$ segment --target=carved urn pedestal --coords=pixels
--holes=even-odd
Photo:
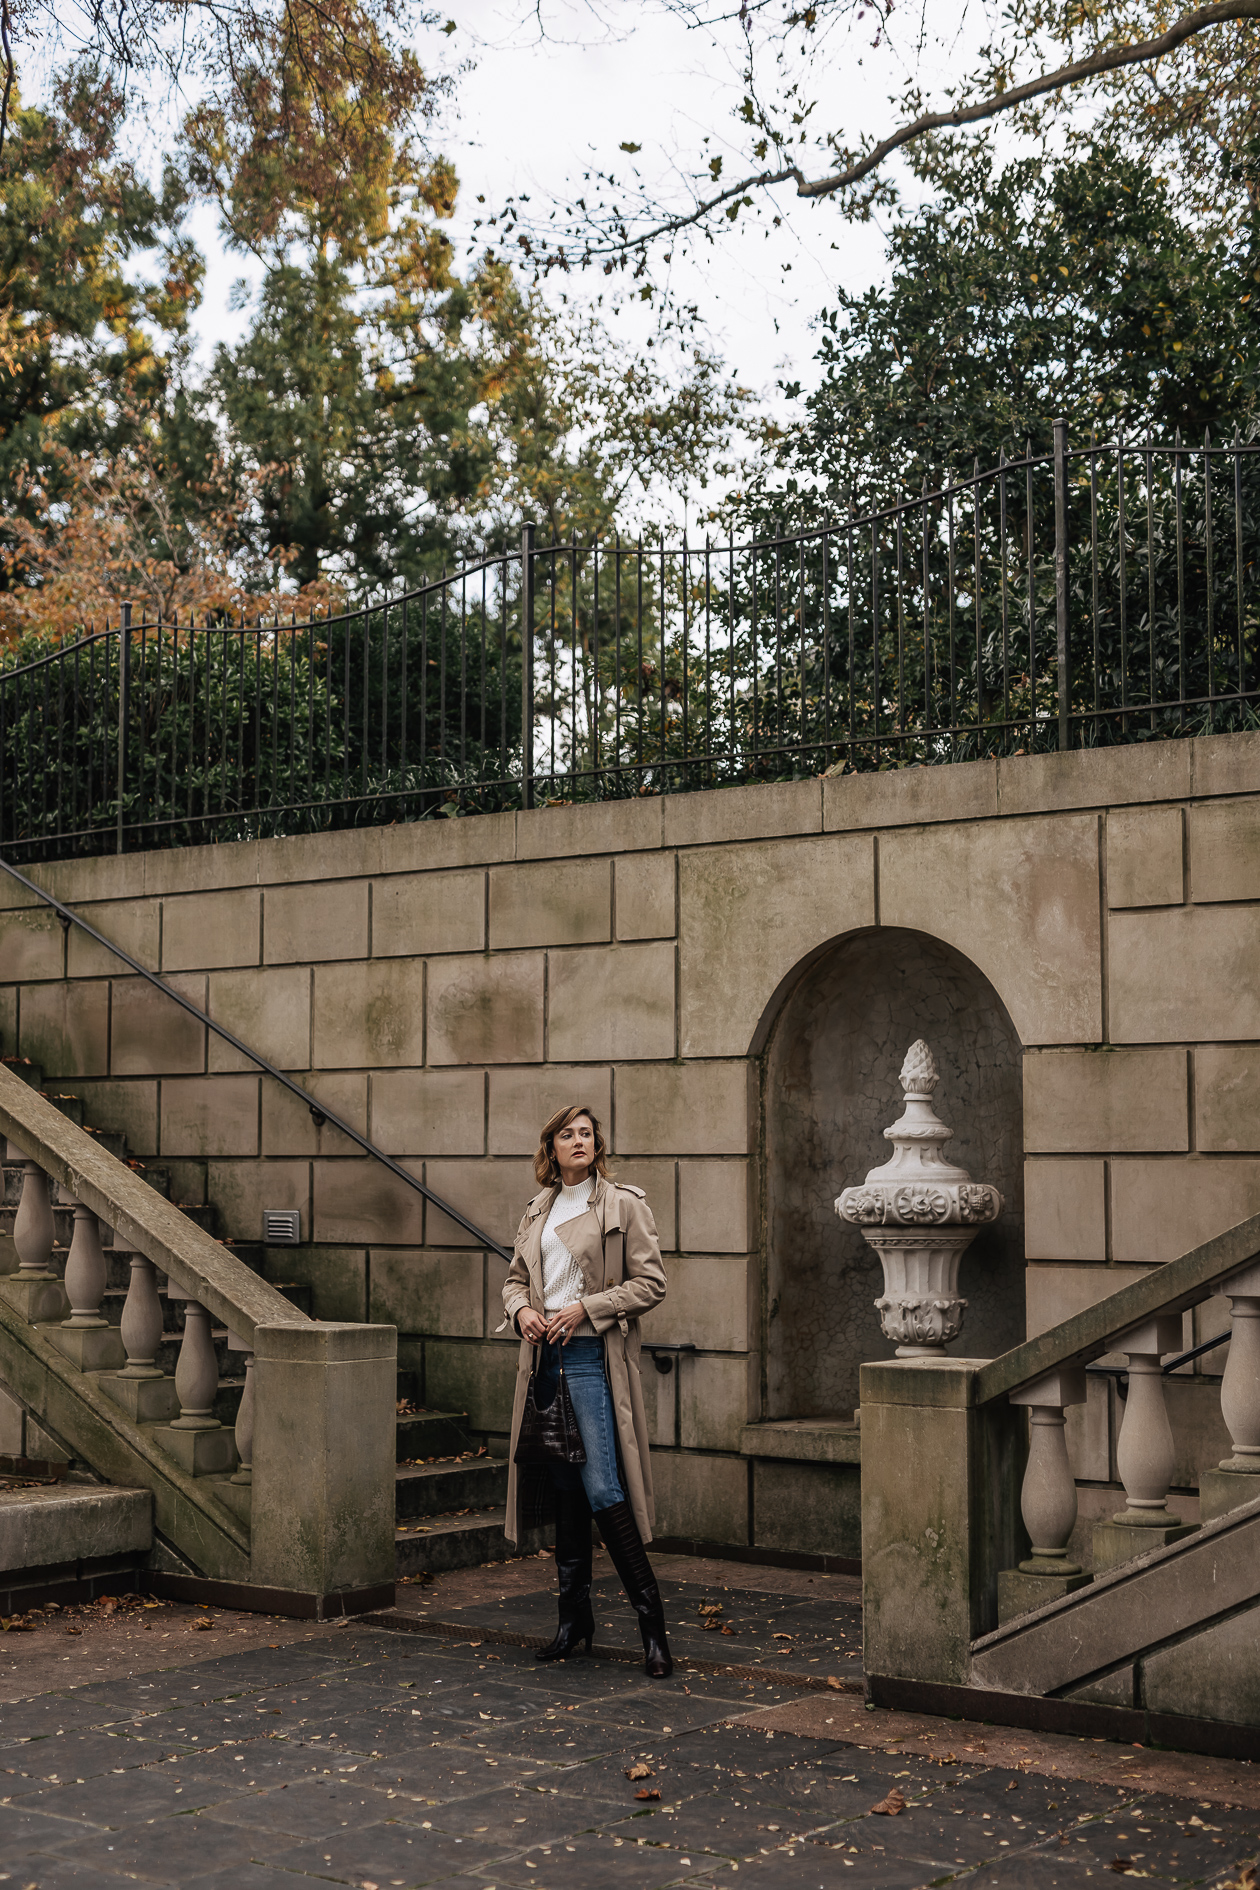
[[[920,1039],[908,1051],[900,1076],[906,1102],[901,1119],[883,1132],[895,1149],[889,1162],[870,1171],[862,1185],[846,1188],[834,1204],[841,1218],[859,1227],[866,1241],[879,1254],[884,1272],[884,1296],[875,1302],[885,1337],[896,1342],[897,1357],[939,1357],[960,1331],[967,1302],[958,1295],[960,1260],[982,1226],[995,1220],[1003,1208],[1002,1195],[989,1184],[973,1182],[968,1171],[947,1161],[943,1148],[954,1132],[936,1116],[931,1100],[940,1078],[928,1046]]]

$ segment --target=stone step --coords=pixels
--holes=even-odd
[[[171,1297],[164,1283],[158,1287],[158,1297],[163,1309],[164,1331],[178,1337],[183,1331],[182,1299]],[[274,1282],[277,1291],[298,1309],[309,1315],[311,1308],[311,1288],[304,1282]],[[120,1324],[128,1287],[121,1285],[107,1288],[101,1303],[101,1313],[114,1325]]]
[[[505,1509],[501,1507],[457,1515],[439,1515],[426,1522],[396,1529],[396,1574],[398,1578],[427,1572],[435,1574],[505,1559],[542,1546],[542,1532],[517,1548],[509,1546],[504,1535]]]
[[[0,1484],[0,1613],[9,1615],[48,1600],[77,1601],[84,1599],[83,1583],[97,1573],[116,1575],[139,1564],[152,1547],[151,1493],[67,1481],[36,1488],[7,1488]]]
[[[454,1457],[470,1449],[470,1440],[464,1428],[467,1414],[425,1410],[398,1414],[395,1459],[400,1463],[424,1462],[430,1459]]]
[[[220,1379],[235,1374],[241,1363],[241,1354],[235,1352],[229,1353],[227,1345],[228,1334],[226,1328],[212,1327],[211,1333]],[[177,1366],[182,1336],[182,1328],[178,1331],[168,1332],[156,1349],[155,1364],[166,1375],[173,1376]]]
[[[42,1089],[44,1080],[42,1068],[25,1058],[6,1055],[0,1058],[12,1075],[38,1090]]]
[[[142,1162],[127,1155],[125,1137],[108,1137],[103,1134],[97,1137],[107,1149],[134,1169],[148,1185],[165,1198],[170,1199],[171,1182],[169,1170],[160,1164]],[[6,1160],[3,1164],[3,1189],[0,1195],[0,1210],[16,1209],[20,1200],[24,1171],[21,1165]],[[117,1142],[117,1147],[109,1147],[110,1142]],[[55,1203],[60,1193],[55,1189]],[[6,1231],[11,1231],[11,1220]],[[204,1213],[211,1210],[197,1210]]]
[[[508,1466],[505,1460],[480,1458],[466,1461],[401,1467],[396,1471],[396,1520],[401,1523],[419,1518],[426,1519],[465,1509],[484,1510],[503,1503],[506,1497]]]
[[[59,1248],[67,1250],[73,1236],[74,1214],[72,1207],[54,1201],[53,1214],[55,1244]],[[215,1232],[213,1208],[207,1207],[181,1207],[179,1211],[191,1221],[213,1236]],[[124,1262],[130,1250],[116,1241],[114,1230],[103,1224],[99,1229],[103,1249],[107,1258],[120,1257]],[[233,1244],[224,1243],[254,1271],[261,1271],[260,1247],[252,1243]],[[16,1199],[0,1204],[0,1233],[12,1235],[18,1203]],[[19,1179],[16,1186],[20,1187],[21,1170],[12,1170]]]

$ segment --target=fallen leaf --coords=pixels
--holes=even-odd
[[[210,1631],[214,1625],[210,1619],[203,1617],[199,1617],[189,1622],[189,1631]]]
[[[647,1778],[653,1776],[652,1768],[641,1761],[637,1761],[625,1770],[624,1775],[631,1781]]]
[[[1019,1780],[1018,1778],[1012,1778],[1005,1788],[1006,1791],[1012,1791],[1018,1788]]]
[[[794,1637],[789,1633],[781,1631],[776,1631],[773,1638],[785,1641],[791,1641]]]
[[[1135,1870],[1131,1859],[1117,1856],[1104,1867],[1108,1870],[1120,1874],[1129,1874],[1142,1875],[1146,1874]]]
[[[826,1679],[826,1683],[828,1687],[834,1690],[841,1690],[841,1680],[836,1676],[832,1675],[828,1675]]]
[[[77,1626],[68,1626],[63,1630],[67,1635],[80,1636],[84,1630]]]
[[[721,1625],[720,1632],[725,1636],[737,1636],[738,1630],[728,1623]]]
[[[906,1801],[900,1791],[894,1787],[884,1799],[871,1807],[871,1813],[878,1815],[898,1815],[904,1810]]]
[[[641,1788],[635,1794],[636,1800],[640,1801],[659,1800],[661,1796],[660,1790],[649,1788]]]

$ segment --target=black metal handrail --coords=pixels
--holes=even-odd
[[[1161,1375],[1166,1376],[1172,1375],[1187,1364],[1229,1342],[1232,1332],[1225,1332],[1180,1353],[1170,1356],[1161,1368]],[[1127,1367],[1090,1364],[1084,1368],[1087,1374],[1114,1378],[1123,1396],[1127,1386],[1129,1374]]]
[[[39,886],[0,855],[0,867],[27,890],[55,910],[64,928],[72,923],[114,955],[288,1091],[307,1107],[317,1127],[330,1124],[422,1197],[472,1235],[477,1245],[510,1262],[513,1254],[367,1138],[239,1038],[236,1034],[209,1016],[118,944],[103,935],[79,914]]]
[[[120,622],[0,670],[0,846],[22,862],[510,810],[558,800],[598,801],[846,771],[947,763],[1260,727],[1260,440],[1076,440],[1055,420],[1050,451],[1020,450],[902,497],[893,471],[868,501],[829,510],[801,497],[802,517],[742,541],[606,536],[540,545],[530,525],[515,543],[410,591],[305,622],[190,621]]]

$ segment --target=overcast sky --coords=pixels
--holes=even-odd
[[[471,61],[440,130],[440,143],[457,164],[463,185],[454,231],[462,249],[470,243],[479,193],[491,208],[516,191],[529,190],[536,204],[567,193],[590,161],[626,163],[617,148],[624,139],[643,146],[636,162],[666,183],[677,160],[693,160],[706,133],[732,162],[730,107],[743,95],[735,42],[719,45],[647,0],[608,0],[601,17],[581,0],[545,0],[546,40],[540,41],[533,8],[522,0],[455,0],[456,33],[422,42],[421,57]],[[744,383],[773,403],[779,378],[811,379],[815,316],[833,301],[836,284],[858,290],[881,276],[884,244],[877,225],[849,225],[830,202],[800,203],[788,187],[779,192],[784,224],[778,232],[723,224],[715,244],[696,244],[690,259],[675,265],[673,287],[699,306],[710,332]],[[872,50],[870,16],[845,42],[834,42],[822,76],[828,122],[854,143],[861,132],[885,132],[897,119],[888,95],[899,87],[905,70],[896,51]],[[934,25],[939,38],[923,46],[919,70],[930,83],[961,73],[986,24],[982,0],[942,0]],[[203,212],[194,229],[211,262],[199,328],[205,346],[240,333],[245,318],[230,307],[230,289],[245,265],[220,251],[211,214]],[[566,278],[562,289],[579,298],[597,295],[608,286],[602,274]],[[626,328],[647,335],[650,317],[637,308],[621,318]]]

